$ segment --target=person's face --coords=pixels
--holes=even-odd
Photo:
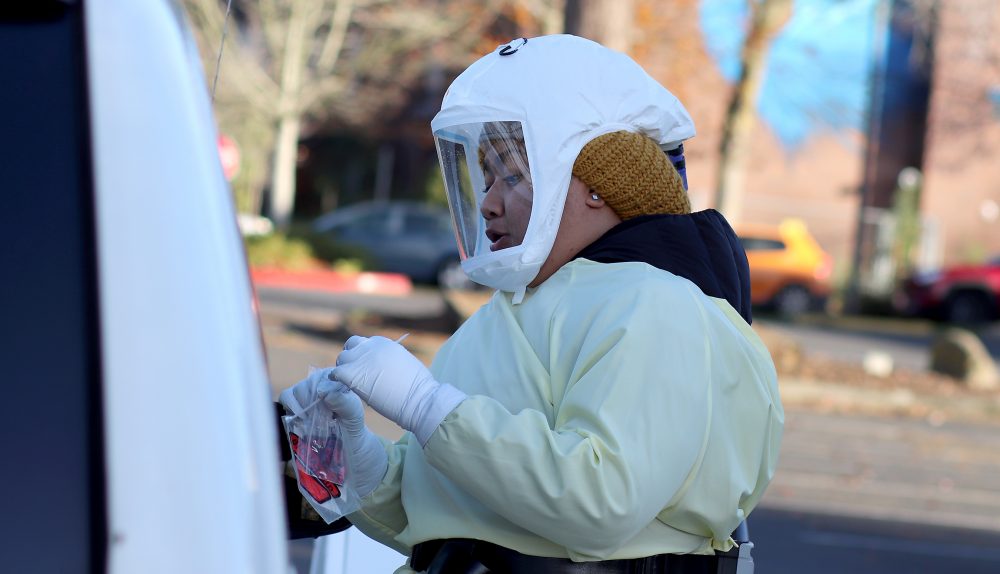
[[[485,152],[483,165],[486,187],[480,210],[486,222],[486,235],[491,243],[490,250],[495,251],[519,245],[523,242],[531,215],[532,199],[532,186],[527,167],[517,154],[505,149],[491,147]]]

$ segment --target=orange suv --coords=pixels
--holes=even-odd
[[[786,219],[778,226],[748,224],[737,226],[736,230],[748,257],[751,285],[751,301],[755,306],[768,307],[783,315],[788,316],[823,307],[830,292],[830,280],[832,268],[832,259],[819,245],[809,232],[803,221],[796,219]]]

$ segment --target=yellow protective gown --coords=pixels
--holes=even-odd
[[[731,532],[759,501],[775,470],[784,418],[772,358],[756,334],[727,301],[706,296],[690,281],[644,263],[605,264],[579,259],[568,264],[514,306],[510,294],[499,292],[464,324],[441,349],[430,368],[437,380],[452,384],[470,396],[442,422],[423,450],[409,433],[396,444],[386,444],[390,467],[380,487],[363,501],[363,509],[348,518],[366,534],[408,555],[412,545],[432,539],[469,538],[484,540],[531,555],[569,558],[578,561],[641,557],[663,553],[707,553],[732,547]]]

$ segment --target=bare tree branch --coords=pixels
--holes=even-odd
[[[353,8],[353,0],[340,0],[334,9],[330,25],[330,29],[319,55],[316,66],[320,70],[332,70],[338,59],[345,39]]]
[[[405,106],[429,70],[466,64],[482,40],[483,34],[509,0],[455,0],[446,4],[431,0],[235,0],[216,104],[227,107],[227,112],[218,114],[225,130],[252,138],[254,148],[271,147],[272,215],[280,226],[289,218],[294,197],[295,164],[300,133],[309,133],[318,122],[330,117],[353,126],[366,125]],[[227,0],[184,0],[201,41],[203,58],[218,54],[214,40],[220,38]],[[270,130],[270,137],[261,137],[262,131]]]

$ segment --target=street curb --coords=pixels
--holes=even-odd
[[[392,296],[402,296],[409,295],[413,289],[412,281],[406,276],[401,274],[368,272],[348,273],[333,270],[319,269],[297,271],[264,267],[250,269],[251,279],[255,286],[264,287],[340,293],[344,292]]]

